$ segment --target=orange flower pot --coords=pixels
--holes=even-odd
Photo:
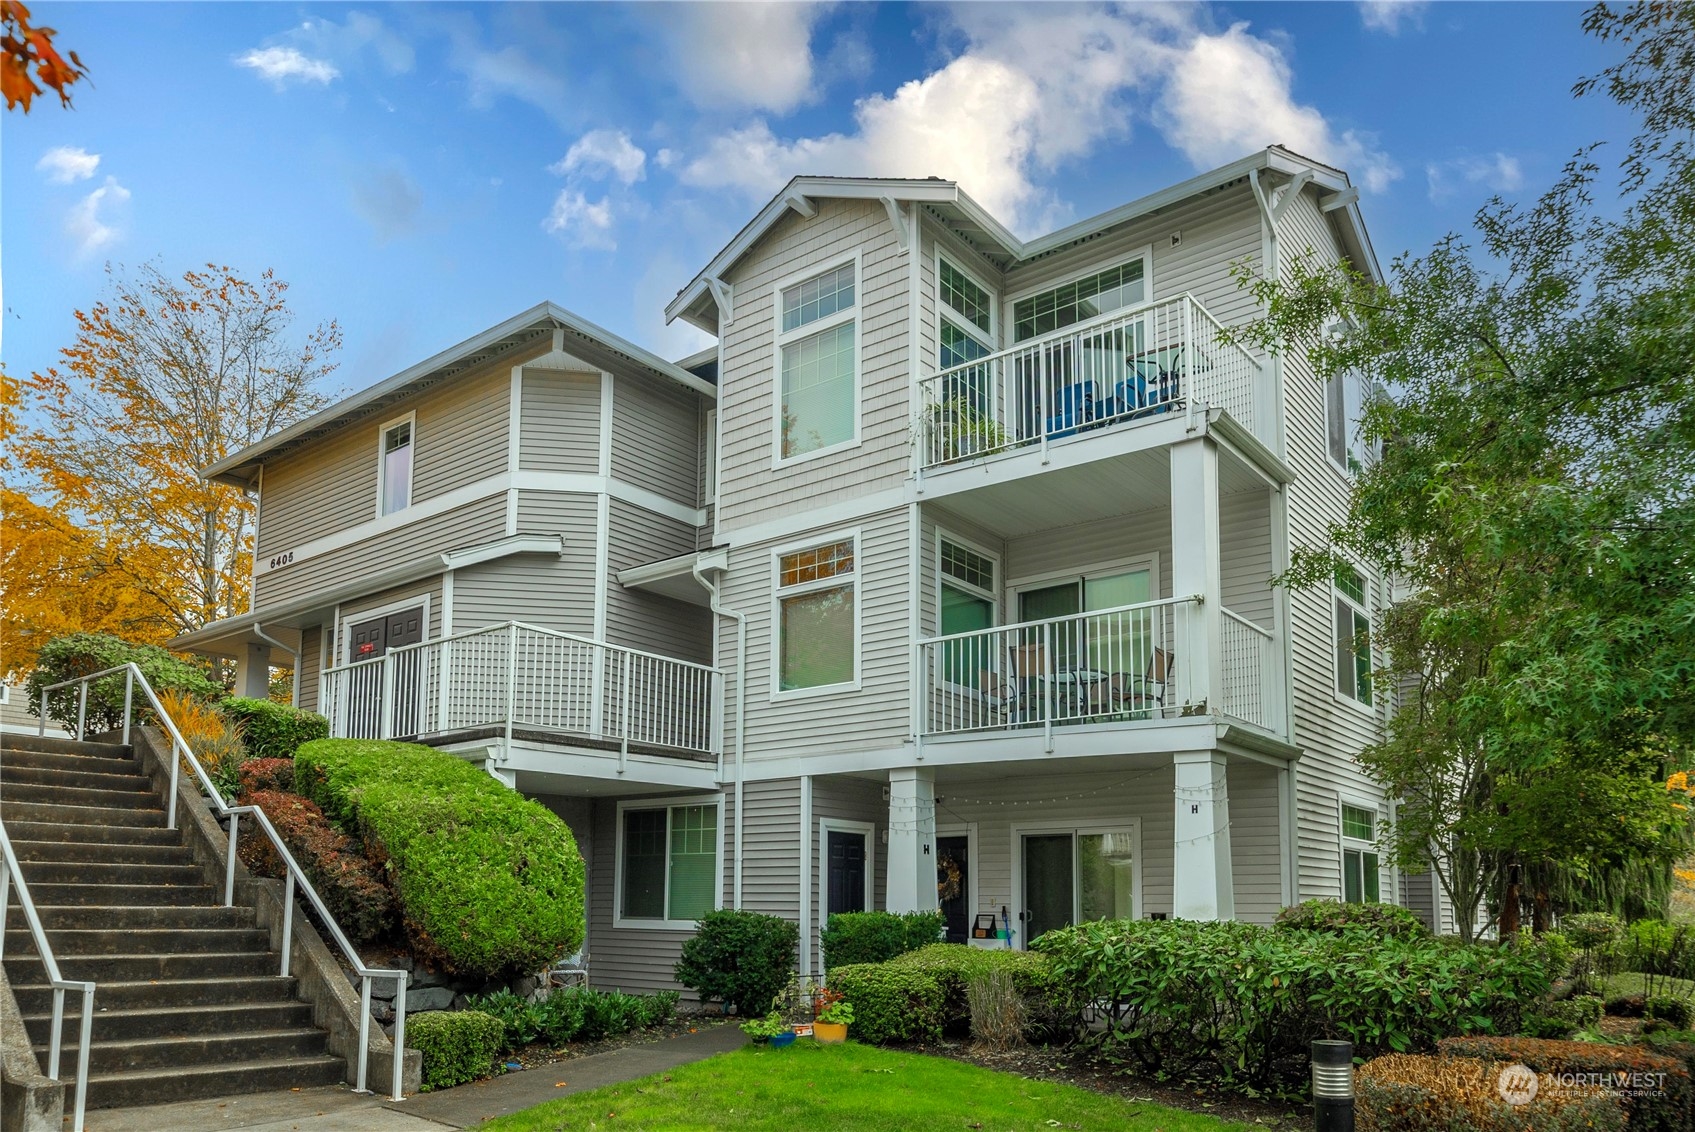
[[[816,1041],[823,1044],[832,1044],[841,1043],[846,1040],[848,1027],[845,1023],[835,1023],[813,1022],[813,1035]]]

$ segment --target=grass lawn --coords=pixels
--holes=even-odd
[[[853,1043],[825,1047],[805,1039],[784,1050],[752,1045],[658,1075],[557,1100],[481,1125],[485,1132],[540,1132],[630,1129],[733,1129],[739,1132],[856,1130],[902,1132],[982,1129],[986,1132],[1044,1132],[1054,1128],[1100,1132],[1237,1132],[1253,1127],[1169,1108],[1152,1103],[1102,1095],[1065,1084],[1027,1079],[942,1058],[887,1050]]]
[[[1613,975],[1604,980],[1605,986],[1603,997],[1610,998],[1618,996],[1645,994],[1646,978],[1639,972],[1627,972]],[[1660,979],[1656,981],[1662,989],[1660,993],[1687,998],[1695,997],[1695,982],[1678,979]]]

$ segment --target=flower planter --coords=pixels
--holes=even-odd
[[[797,1034],[791,1030],[771,1036],[767,1044],[774,1048],[783,1048],[794,1044],[797,1038]]]
[[[825,1044],[843,1043],[846,1039],[848,1027],[846,1024],[814,1021],[812,1029],[814,1038],[820,1043]]]

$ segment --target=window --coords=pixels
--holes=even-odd
[[[939,633],[944,636],[992,628],[995,622],[996,563],[994,559],[943,537],[939,546]],[[980,636],[943,644],[942,663],[946,682],[965,687],[976,687],[981,671],[994,667],[991,654],[994,642]]]
[[[1373,809],[1342,803],[1341,808],[1343,859],[1343,895],[1346,903],[1376,903],[1380,901],[1380,861],[1375,848],[1377,815]]]
[[[1337,653],[1337,690],[1345,696],[1365,706],[1372,705],[1371,672],[1371,625],[1368,613],[1368,582],[1359,571],[1350,567],[1342,567],[1335,576],[1336,649]]]
[[[938,291],[941,302],[938,330],[939,367],[945,369],[973,361],[993,352],[995,302],[991,293],[945,259],[938,257]]]
[[[696,921],[717,906],[718,884],[718,803],[710,803],[623,810],[620,828],[620,919],[681,923]]]
[[[780,323],[778,346],[780,376],[778,436],[779,459],[787,459],[849,443],[857,437],[856,338],[856,265],[849,263],[779,290]]]
[[[1016,302],[1013,309],[1014,341],[1022,341],[1115,310],[1141,303],[1145,298],[1145,260],[1139,257],[1124,264]]]
[[[1332,377],[1326,384],[1325,399],[1327,447],[1332,461],[1344,471],[1355,472],[1377,455],[1377,445],[1366,443],[1363,434],[1363,414],[1373,394],[1370,380],[1354,370]]]
[[[387,515],[404,509],[410,505],[413,440],[413,418],[409,418],[386,425],[381,432],[379,472],[379,515]]]
[[[855,539],[850,538],[778,556],[778,638],[777,691],[788,691],[851,684],[856,678]]]

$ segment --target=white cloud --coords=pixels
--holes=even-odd
[[[1392,36],[1398,35],[1405,25],[1417,29],[1422,29],[1424,12],[1428,5],[1428,0],[1358,0],[1357,4],[1362,24],[1367,30],[1381,32]]]
[[[591,176],[613,175],[626,186],[645,178],[646,153],[633,144],[627,133],[610,129],[597,129],[584,135],[571,146],[562,160],[549,167],[550,172],[563,175],[579,172]]]
[[[739,2],[663,5],[663,30],[670,44],[672,61],[680,86],[697,102],[714,108],[763,110],[785,114],[814,97],[815,66],[811,46],[813,28],[829,8],[828,4]]]
[[[542,226],[548,232],[562,236],[575,246],[615,251],[616,243],[612,232],[614,220],[611,202],[607,197],[592,203],[577,189],[567,188],[560,192]]]
[[[113,213],[122,210],[131,197],[131,193],[109,175],[102,186],[92,191],[68,211],[65,221],[65,230],[79,257],[86,257],[116,239],[119,234]]]
[[[380,245],[416,232],[422,212],[423,201],[420,191],[408,175],[400,168],[376,169],[353,186],[353,205],[356,212],[372,226]]]
[[[1481,188],[1497,193],[1514,191],[1522,187],[1524,180],[1521,166],[1517,158],[1498,151],[1488,156],[1464,156],[1440,162],[1428,163],[1425,168],[1427,178],[1429,200],[1438,203],[1451,197],[1465,186]]]
[[[294,47],[274,46],[253,49],[235,59],[237,65],[252,69],[279,88],[283,87],[291,80],[326,85],[340,76],[340,71],[332,64],[324,60],[309,57]]]
[[[81,147],[60,146],[47,151],[37,163],[36,168],[47,175],[47,180],[54,184],[69,184],[77,181],[90,179],[96,171],[101,160],[100,155],[89,153]]]

